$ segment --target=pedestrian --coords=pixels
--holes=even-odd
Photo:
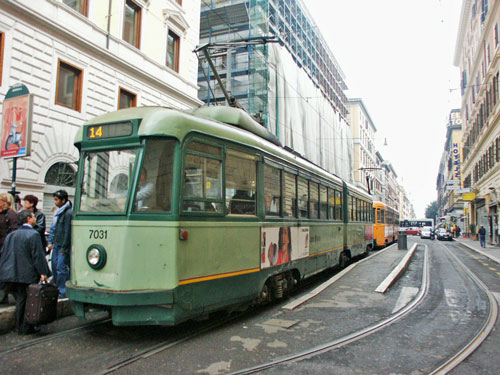
[[[16,328],[19,334],[29,334],[37,332],[35,327],[26,323],[24,319],[26,304],[28,286],[39,281],[46,281],[50,273],[39,233],[32,228],[36,223],[36,218],[33,212],[28,210],[24,210],[19,213],[19,222],[22,226],[17,230],[8,235],[1,250],[0,265],[0,281],[5,282],[14,293],[16,301]]]
[[[16,212],[11,209],[11,195],[7,193],[2,193],[0,196],[0,250],[8,234],[14,231],[18,228],[18,216]],[[0,303],[8,303],[8,295],[6,290],[4,284],[0,282]],[[0,261],[1,259],[1,253],[0,255]]]
[[[486,246],[486,239],[485,241],[486,235],[486,230],[481,224],[479,231],[480,243],[481,247],[485,248]]]
[[[459,238],[461,234],[461,228],[458,226],[457,225],[456,232],[458,238]]]
[[[0,196],[0,249],[3,244],[8,234],[18,228],[18,216],[16,212],[12,209],[11,204],[10,194],[6,193],[2,193]]]
[[[18,212],[22,211],[23,210],[23,206],[19,195],[16,195],[14,199],[15,203],[15,211]]]
[[[37,209],[38,198],[33,195],[26,195],[23,199],[24,205],[24,209],[32,211],[34,213],[37,220],[36,224],[34,228],[40,235],[44,251],[47,246],[47,241],[45,236],[46,224],[46,220],[45,216],[43,212]]]
[[[66,291],[65,284],[69,277],[69,260],[71,244],[71,231],[72,209],[71,203],[68,199],[68,193],[64,190],[57,190],[53,195],[55,204],[57,209],[54,215],[54,221],[51,227],[48,248],[52,252],[51,263],[54,281],[58,288],[59,292],[59,298],[66,298]]]

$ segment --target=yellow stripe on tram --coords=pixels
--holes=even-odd
[[[252,269],[245,270],[239,271],[226,273],[206,276],[202,277],[195,278],[182,280],[179,281],[179,285],[183,285],[200,282],[218,279],[235,276],[258,272],[260,271],[260,268],[254,268]]]

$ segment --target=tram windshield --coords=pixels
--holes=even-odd
[[[132,149],[110,150],[96,152],[92,151],[84,153],[83,177],[80,200],[80,212],[105,213],[117,213],[125,211],[126,203],[129,192],[131,178],[137,156],[138,149],[134,148]]]
[[[140,149],[135,148],[99,151],[84,151],[83,177],[80,200],[80,212],[91,213],[124,213],[126,209],[131,193],[135,191],[132,208],[134,212],[167,212],[171,210],[171,198],[174,162],[174,153],[175,141],[170,139],[148,139],[139,172],[138,185],[136,189],[132,189],[133,176]]]

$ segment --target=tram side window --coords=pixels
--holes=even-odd
[[[256,175],[257,161],[255,156],[248,154],[231,150],[228,150],[225,167],[226,179],[226,206],[229,214],[252,215],[256,215]]]
[[[327,189],[324,185],[320,185],[320,219],[327,219],[328,205],[328,200]]]
[[[198,142],[190,142],[186,151],[184,173],[183,206],[183,210],[189,212],[195,212],[199,211],[206,212],[223,212],[222,199],[222,171],[221,148]]]
[[[285,181],[283,199],[283,212],[284,216],[295,216],[296,191],[296,176],[290,173],[286,172],[284,173]]]
[[[308,216],[309,195],[308,186],[308,182],[305,178],[299,177],[297,178],[298,190],[298,207],[299,217],[302,218],[307,218]]]
[[[354,219],[354,198],[352,197],[351,196],[348,202],[349,202],[349,217],[352,222]]]
[[[175,140],[155,139],[147,141],[143,162],[139,176],[139,180],[134,203],[134,211],[139,212],[167,212],[171,210],[171,201],[172,189]]]
[[[280,216],[281,196],[281,170],[265,165],[264,168],[264,192],[266,215],[275,216]]]
[[[318,188],[318,184],[316,183],[310,182],[310,218],[313,219],[318,219],[319,210],[318,203],[319,193]]]
[[[336,192],[333,188],[328,188],[328,208],[329,220],[335,220],[339,218],[336,214]]]
[[[342,192],[339,191],[335,191],[335,205],[336,215],[335,215],[337,220],[343,220],[343,209],[342,211],[343,203],[343,196]]]

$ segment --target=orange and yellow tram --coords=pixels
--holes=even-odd
[[[381,248],[379,247],[384,247],[398,240],[399,228],[399,212],[393,208],[381,202],[373,201],[374,221],[373,229],[374,241],[374,247]]]

